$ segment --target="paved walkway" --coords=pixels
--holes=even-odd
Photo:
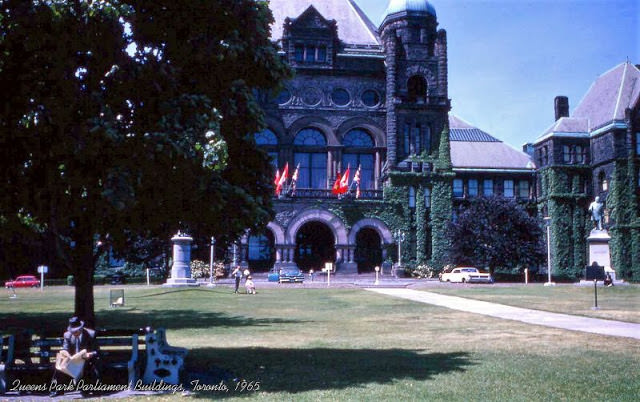
[[[640,324],[575,316],[521,308],[475,300],[423,291],[401,288],[366,288],[366,290],[386,295],[463,311],[532,324],[612,336],[626,337],[640,339]]]

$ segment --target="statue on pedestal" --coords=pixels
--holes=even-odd
[[[596,196],[594,201],[589,205],[588,210],[591,216],[590,220],[594,222],[595,229],[599,230],[603,230],[602,221],[603,223],[603,208],[604,204],[600,201],[600,197]]]

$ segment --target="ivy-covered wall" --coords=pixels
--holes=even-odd
[[[587,211],[588,196],[585,191],[585,184],[591,175],[587,166],[549,166],[538,171],[541,187],[541,192],[539,200],[539,210],[543,212],[546,205],[548,215],[551,219],[550,227],[551,237],[551,260],[552,276],[573,280],[581,277],[587,262],[587,245],[586,238],[590,229]]]
[[[636,192],[637,184],[637,167],[635,158],[632,154],[629,158],[616,160],[611,182],[611,187],[606,201],[606,205],[610,212],[610,233],[611,237],[610,246],[612,266],[616,271],[617,277],[633,280],[640,280],[640,221],[638,217],[638,197]]]

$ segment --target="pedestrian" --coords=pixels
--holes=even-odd
[[[72,380],[77,381],[81,378],[86,378],[84,381],[90,383],[99,381],[100,375],[98,366],[99,362],[99,350],[96,338],[95,330],[84,327],[84,323],[78,317],[74,316],[69,319],[67,330],[63,335],[63,343],[62,348],[56,358],[56,366],[58,366],[58,362],[73,360],[74,357],[80,356],[84,361],[80,374]],[[54,367],[50,397],[54,397],[63,393],[56,385],[60,384],[59,377],[68,375]],[[86,396],[84,390],[82,396]]]
[[[255,285],[252,279],[252,277],[253,276],[249,275],[246,280],[245,283],[246,293],[249,294],[256,294]]]
[[[240,266],[236,266],[232,273],[232,275],[235,279],[235,289],[234,293],[238,293],[238,291],[241,279],[243,275],[243,271],[241,270]]]
[[[607,287],[612,287],[613,285],[613,281],[611,276],[609,272],[608,274],[607,272],[606,277],[604,280],[604,285]]]

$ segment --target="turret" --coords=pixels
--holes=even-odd
[[[447,50],[446,31],[437,29],[436,11],[427,0],[391,0],[379,30],[385,48],[387,72],[386,82],[387,128],[387,163],[390,168],[407,169],[411,160],[428,158],[437,154],[440,140],[450,107],[448,96],[447,61]]]

